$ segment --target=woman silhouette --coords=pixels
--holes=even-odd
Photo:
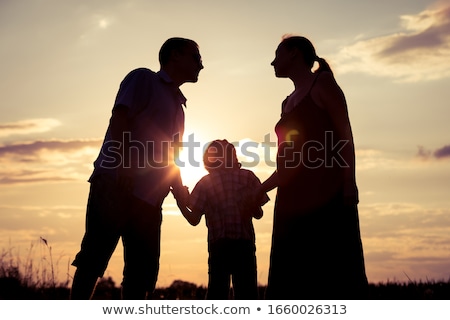
[[[358,192],[355,180],[355,157],[352,133],[344,94],[338,85],[328,64],[324,59],[317,57],[315,49],[309,39],[299,36],[284,36],[276,51],[275,58],[271,64],[274,68],[276,77],[291,79],[295,89],[282,103],[281,117],[275,128],[278,139],[277,169],[262,185],[264,193],[277,187],[274,218],[270,266],[266,299],[348,299],[365,298],[367,286],[357,207],[358,201]],[[318,62],[319,67],[313,72],[314,62]]]

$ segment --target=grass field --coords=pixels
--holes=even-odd
[[[450,300],[450,282],[446,282],[410,283],[395,283],[391,282],[374,284],[370,284],[370,294],[369,299],[374,300],[423,300],[427,299],[436,300]],[[0,300],[65,300],[69,299],[70,287],[66,285],[46,286],[30,283],[26,284],[22,283],[20,277],[0,277]],[[184,281],[178,280],[172,283],[168,288],[157,288],[150,299],[159,300],[204,300],[207,288]],[[120,300],[120,287],[115,284],[110,278],[102,278],[99,282],[93,297],[96,300]],[[260,298],[264,296],[265,287],[260,287]]]
[[[71,279],[67,271],[67,277],[62,281],[57,281],[61,261],[53,258],[51,249],[46,240],[41,238],[39,247],[40,257],[37,262],[31,255],[23,260],[14,256],[12,250],[3,250],[0,256],[0,300],[64,300],[69,299]],[[425,299],[440,300],[450,300],[450,279],[437,281],[431,280],[424,281],[410,281],[406,283],[391,281],[380,283],[371,283],[369,287],[369,299],[376,300],[421,300]],[[183,280],[176,280],[168,288],[157,288],[150,298],[157,300],[163,299],[172,300],[178,299],[183,300],[200,300],[205,298],[206,288]],[[93,298],[99,300],[120,300],[120,287],[110,278],[101,278],[98,283]],[[261,299],[264,297],[265,287],[260,286],[259,290]],[[30,248],[30,252],[37,248]]]

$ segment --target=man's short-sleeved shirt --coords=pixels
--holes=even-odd
[[[225,170],[216,170],[200,179],[192,191],[190,198],[190,207],[197,212],[205,213],[205,218],[208,229],[208,243],[210,244],[219,239],[243,239],[255,241],[255,235],[252,221],[253,213],[248,211],[248,202],[255,198],[256,192],[260,187],[261,182],[252,171],[244,169],[227,169]],[[268,196],[260,202],[261,205],[268,201]]]
[[[115,101],[114,108],[120,105],[128,109],[127,115],[130,132],[124,134],[122,142],[112,141],[109,127],[106,133],[102,148],[98,157],[94,163],[94,171],[91,178],[96,175],[105,173],[117,176],[117,167],[123,165],[133,168],[134,176],[133,194],[155,206],[160,206],[169,191],[174,166],[173,159],[173,142],[182,140],[184,129],[184,107],[186,100],[179,88],[175,86],[169,76],[164,71],[154,72],[145,68],[140,68],[132,71],[121,82]],[[121,159],[118,150],[119,144],[125,141],[129,144],[129,159]]]

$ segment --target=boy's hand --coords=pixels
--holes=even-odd
[[[267,193],[263,188],[261,185],[257,190],[256,188],[255,198],[256,196],[255,200],[259,206],[262,206],[266,204],[270,199],[267,194]]]

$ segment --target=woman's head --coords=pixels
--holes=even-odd
[[[319,67],[316,71],[331,71],[331,69],[327,62],[323,59],[318,57],[315,49],[311,41],[305,37],[299,36],[286,35],[282,37],[282,40],[277,49],[275,60],[271,63],[275,68],[277,63],[281,65],[279,69],[283,69],[283,62],[279,62],[278,60],[286,59],[286,57],[293,56],[293,54],[299,53],[304,64],[311,70],[314,66],[315,61],[319,62]]]
[[[311,68],[312,68],[317,57],[315,49],[313,45],[307,38],[300,36],[283,36],[280,46],[284,46],[290,51],[297,49],[301,53],[305,63]]]
[[[207,147],[204,153],[203,160],[205,168],[209,172],[219,169],[233,169],[240,168],[241,165],[238,161],[234,145],[230,143],[226,140],[213,140]]]

